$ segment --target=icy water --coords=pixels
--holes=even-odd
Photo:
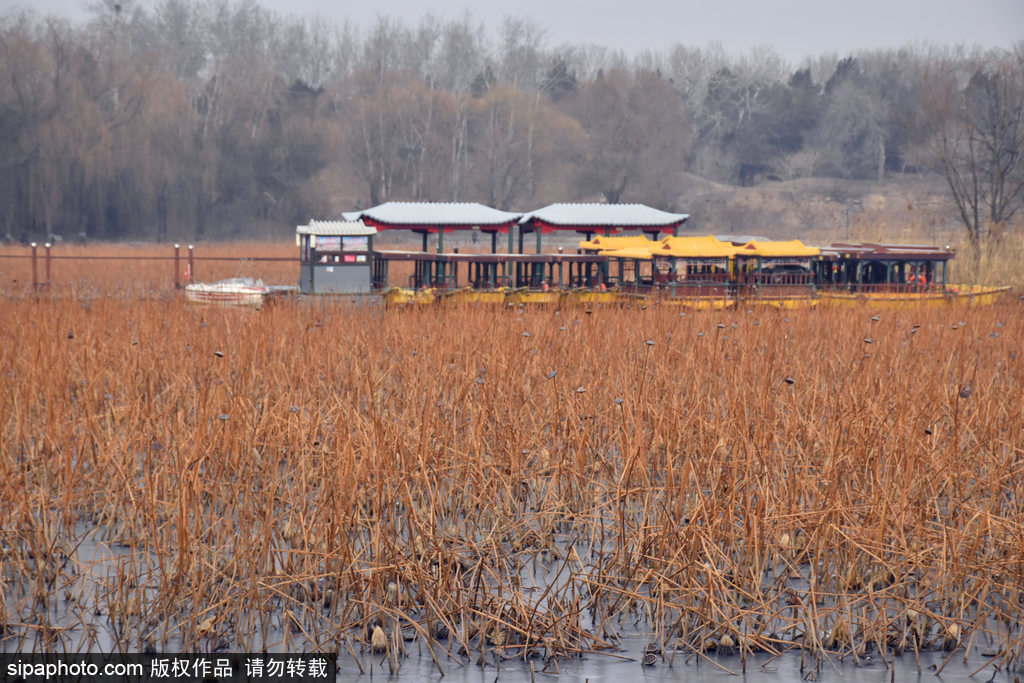
[[[337,648],[338,681],[356,678],[413,681],[441,680],[456,683],[563,681],[593,682],[608,681],[721,681],[742,679],[753,681],[834,681],[871,682],[929,680],[962,681],[1018,681],[1022,672],[998,670],[998,659],[991,657],[993,644],[978,639],[965,659],[963,646],[952,653],[939,650],[907,652],[885,663],[876,649],[854,660],[851,656],[823,655],[817,662],[795,647],[778,655],[756,653],[744,658],[712,652],[701,654],[683,648],[645,657],[645,647],[655,639],[641,627],[624,631],[617,648],[554,659],[516,657],[513,647],[500,660],[494,649],[458,657],[447,656],[442,648],[456,649],[454,639],[434,644],[436,662],[422,638],[408,638],[404,645],[406,653],[397,658],[397,671],[386,655],[373,655],[354,633],[345,646]],[[7,593],[8,608],[20,613],[26,622],[49,624],[62,634],[53,642],[41,642],[39,634],[8,628],[0,642],[0,652],[36,652],[60,650],[67,652],[114,652],[125,646],[112,634],[110,618],[101,611],[96,596],[79,590],[74,599],[55,599],[44,613],[14,607],[12,593]],[[91,532],[77,549],[78,558],[93,576],[107,576],[130,559],[128,550],[101,541]],[[283,627],[271,628],[266,642],[270,652],[313,651],[316,644],[288,635]],[[540,586],[559,579],[542,573],[529,577]],[[178,642],[173,637],[156,648],[172,654]],[[220,653],[238,646],[227,645]]]
[[[669,682],[727,681],[746,680],[755,683],[813,681],[841,681],[855,683],[880,683],[892,681],[1014,681],[1020,674],[994,671],[988,658],[972,653],[965,664],[962,650],[954,655],[938,675],[949,652],[920,652],[920,673],[917,660],[911,652],[895,659],[894,666],[888,666],[876,656],[864,656],[858,666],[848,659],[842,662],[835,658],[823,661],[817,669],[809,663],[801,672],[801,655],[793,651],[779,656],[759,654],[747,658],[745,674],[740,656],[709,656],[705,659],[678,651],[671,662],[660,657],[654,665],[642,665],[644,638],[634,638],[630,649],[610,655],[589,654],[580,659],[565,659],[545,666],[541,660],[533,660],[532,678],[529,665],[519,661],[502,661],[499,670],[491,659],[485,667],[472,663],[445,658],[439,659],[446,675],[442,678],[428,652],[417,654],[415,643],[397,673],[390,673],[385,657],[364,655],[360,659],[365,677],[380,677],[390,680],[423,681],[430,680],[451,683],[490,683],[497,681],[520,683],[555,681],[577,683],[624,683],[631,681]],[[339,657],[338,680],[347,680],[360,675],[359,669],[348,656]]]

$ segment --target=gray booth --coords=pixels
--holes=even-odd
[[[306,225],[297,227],[296,234],[301,256],[299,290],[306,294],[343,293],[362,293],[371,291],[371,273],[373,254],[373,237],[377,232],[376,228],[366,225],[361,221],[314,221]]]

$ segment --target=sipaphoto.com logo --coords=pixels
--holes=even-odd
[[[112,661],[99,663],[82,659],[46,658],[50,661],[26,661],[20,659],[6,663],[6,674],[10,680],[24,679],[28,681],[35,680],[66,680],[89,679],[94,680],[110,677],[122,678],[129,677],[141,677],[145,672],[144,664],[138,662]]]
[[[59,683],[201,683],[209,681],[221,683],[328,683],[335,680],[337,671],[337,658],[321,653],[219,653],[215,654],[189,653],[0,653],[0,683],[41,683],[51,681]]]

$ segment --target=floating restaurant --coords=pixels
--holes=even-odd
[[[567,296],[595,301],[642,297],[702,307],[732,305],[739,301],[784,306],[814,305],[820,300],[941,301],[998,294],[999,288],[965,290],[948,284],[948,263],[955,253],[933,246],[839,243],[820,248],[797,241],[677,234],[690,216],[665,212],[639,204],[555,204],[524,214],[502,211],[474,203],[389,202],[370,209],[343,214],[344,221],[313,221],[296,229],[301,253],[300,290],[306,294],[382,292],[389,301],[434,301],[446,298],[476,301],[555,301]],[[406,230],[422,235],[422,251],[374,249],[374,237],[388,230]],[[490,235],[490,253],[460,253],[458,247],[444,251],[444,234],[456,232]],[[545,252],[542,235],[572,231],[583,237],[572,254],[561,246]],[[535,235],[535,253],[524,253],[524,236]],[[428,250],[428,235],[437,235],[436,252]]]

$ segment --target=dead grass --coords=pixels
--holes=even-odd
[[[708,657],[711,650],[801,650],[813,667],[831,656],[851,657],[976,644],[997,653],[996,665],[1020,667],[1024,573],[1024,394],[1024,319],[1017,301],[979,309],[909,310],[873,318],[869,309],[693,313],[639,308],[385,310],[323,301],[272,305],[259,312],[188,307],[177,298],[11,297],[0,300],[0,553],[0,632],[6,649],[67,647],[89,637],[109,648],[382,650],[397,670],[415,640],[444,663],[446,656],[556,659],[614,647],[636,627],[652,635],[651,657]],[[82,554],[98,538],[100,555]]]

